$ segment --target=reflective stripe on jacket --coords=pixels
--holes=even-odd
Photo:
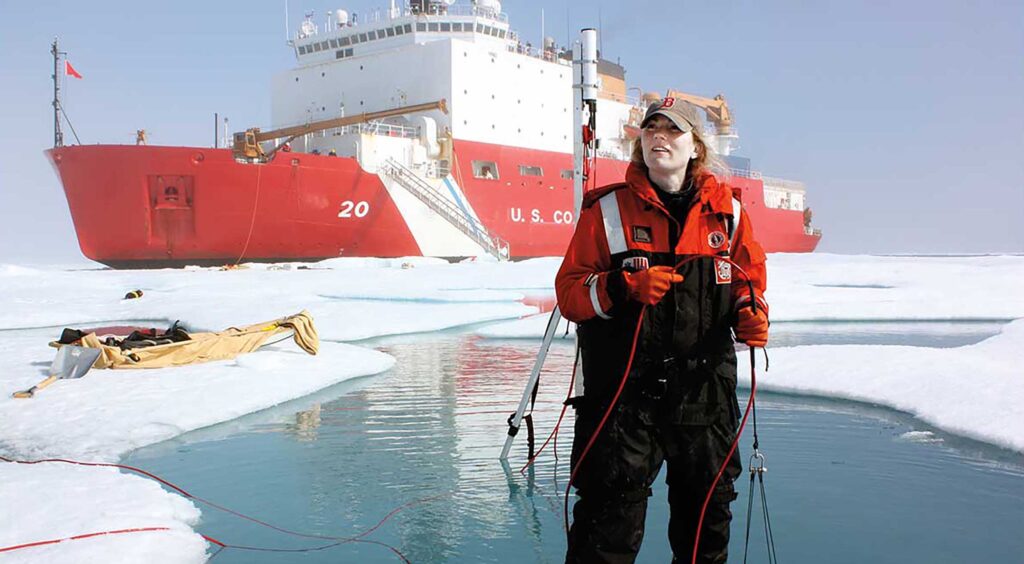
[[[734,356],[731,331],[736,309],[750,303],[750,290],[745,278],[732,272],[727,263],[714,261],[710,256],[730,257],[749,275],[759,307],[768,308],[763,296],[766,285],[765,253],[754,239],[750,222],[745,210],[734,220],[734,193],[708,173],[696,178],[697,192],[682,226],[665,209],[643,170],[630,164],[624,184],[611,185],[586,194],[578,224],[556,279],[556,292],[560,309],[564,317],[580,324],[578,333],[583,354],[584,376],[593,376],[594,369],[622,376],[641,306],[627,298],[621,270],[642,270],[655,265],[674,265],[690,255],[706,256],[689,263],[678,271],[684,277],[657,306],[648,309],[639,338],[634,372],[643,370],[645,364],[669,357],[677,359],[723,359]]]

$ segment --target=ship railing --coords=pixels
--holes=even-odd
[[[392,158],[388,158],[378,170],[392,178],[431,209],[478,244],[487,252],[499,260],[507,260],[510,256],[510,248],[507,242],[485,227],[479,221],[463,212],[460,208],[438,193],[436,189],[413,172]]]
[[[418,138],[420,134],[419,128],[378,122],[370,122],[368,123],[354,124],[338,128],[334,128],[326,131],[325,135],[330,136],[338,136],[348,134],[367,134],[393,137]]]
[[[759,171],[741,169],[727,168],[727,173],[729,176],[745,178],[757,179],[761,179],[763,177]]]
[[[803,182],[784,179],[773,177],[762,176],[761,178],[765,186],[772,189],[781,190],[789,192],[793,192],[806,193],[806,188]]]
[[[631,95],[626,95],[615,92],[603,91],[599,91],[598,94],[599,98],[617,102],[634,106],[638,106],[641,101],[639,97]]]
[[[498,12],[492,9],[473,5],[454,5],[446,8],[443,13],[435,14],[426,14],[429,15],[468,16],[487,18],[503,23],[508,23],[508,15],[502,12]],[[410,10],[409,15],[412,15]]]
[[[803,182],[762,175],[760,171],[752,170],[748,170],[729,168],[726,173],[730,176],[757,179],[761,180],[766,188],[772,189],[780,191],[806,193],[806,187]]]
[[[441,16],[469,16],[486,18],[508,24],[508,17],[507,13],[497,11],[490,8],[472,5],[459,5],[457,6],[440,6],[436,9],[425,11],[415,12],[408,6],[398,11],[392,16],[388,10],[375,9],[361,16],[358,24],[351,24],[355,26],[387,21],[403,17],[418,16],[436,17]]]

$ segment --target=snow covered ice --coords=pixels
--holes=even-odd
[[[5,330],[0,355],[0,455],[18,459],[65,458],[112,463],[131,450],[300,397],[342,381],[387,371],[395,359],[357,343],[371,337],[469,327],[485,338],[540,338],[548,317],[522,298],[550,294],[559,259],[539,259],[510,264],[485,261],[452,264],[432,259],[337,259],[312,265],[256,265],[244,270],[195,269],[143,271],[77,270],[0,264],[0,330]],[[1024,452],[1024,373],[1013,358],[1024,346],[1024,319],[1024,299],[1018,288],[1024,277],[1024,257],[882,257],[815,254],[769,256],[769,299],[773,321],[1006,320],[1002,333],[973,345],[944,349],[905,346],[819,345],[771,349],[771,372],[757,375],[760,389],[839,397],[889,406],[912,414],[939,429]],[[6,562],[203,562],[210,546],[190,528],[199,520],[199,509],[186,499],[160,489],[155,483],[107,468],[86,468],[49,463],[36,465],[0,464],[0,507],[19,507],[18,513],[0,511],[0,547],[103,530],[134,527],[166,527],[170,530],[65,543],[4,554]],[[57,382],[30,400],[14,400],[9,394],[41,381],[55,352],[45,344],[59,335],[60,328],[120,324],[165,325],[180,319],[192,330],[216,330],[292,314],[304,309],[312,312],[323,343],[319,356],[307,356],[288,340],[234,360],[178,368],[138,371],[93,370],[81,380]],[[143,289],[141,300],[122,300],[125,291]]]

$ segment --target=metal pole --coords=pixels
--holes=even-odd
[[[582,53],[582,45],[580,41],[575,41],[572,47],[573,53],[573,60],[572,64],[574,81],[573,88],[573,159],[573,217],[574,221],[578,218],[581,210],[584,180],[583,176],[584,170],[584,148],[583,135],[584,113],[582,94],[582,69],[581,65]]]
[[[499,460],[507,459],[514,438],[520,427],[521,421],[545,361],[547,353],[561,319],[559,308],[555,306],[549,319],[541,347],[516,412],[514,416],[503,446]]]
[[[215,111],[214,118],[214,141],[215,139],[214,149],[219,148],[219,115]]]
[[[52,103],[54,110],[54,147],[59,147],[63,146],[63,136],[61,128],[60,117],[59,84],[59,59],[61,53],[58,48],[58,40],[55,38],[52,45],[51,52],[53,55],[53,69],[54,97]]]

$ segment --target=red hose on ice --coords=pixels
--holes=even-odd
[[[221,511],[288,535],[306,538],[337,541],[328,545],[303,549],[280,549],[226,544],[204,535],[205,539],[223,548],[278,552],[305,552],[319,550],[351,542],[376,544],[387,548],[400,557],[403,561],[408,562],[404,555],[396,548],[381,542],[362,539],[379,528],[394,515],[403,509],[448,495],[442,494],[415,500],[397,507],[384,516],[377,524],[357,535],[349,537],[309,534],[290,530],[247,515],[190,493],[177,485],[145,470],[133,466],[111,463],[85,462],[58,458],[27,461],[11,459],[0,455],[0,461],[19,464],[61,463],[89,467],[110,467],[129,471],[150,478],[172,489],[187,498]],[[57,539],[0,548],[0,552],[57,543],[69,540],[76,540],[110,534],[120,534],[138,532],[168,530],[165,526],[155,528],[136,528],[84,534],[62,539]]]
[[[0,547],[0,553],[22,549],[42,546],[97,537],[101,536],[134,533],[160,531],[166,531],[171,530],[167,527],[147,527],[145,528],[133,528],[81,534],[65,538],[40,541],[5,547]]]

